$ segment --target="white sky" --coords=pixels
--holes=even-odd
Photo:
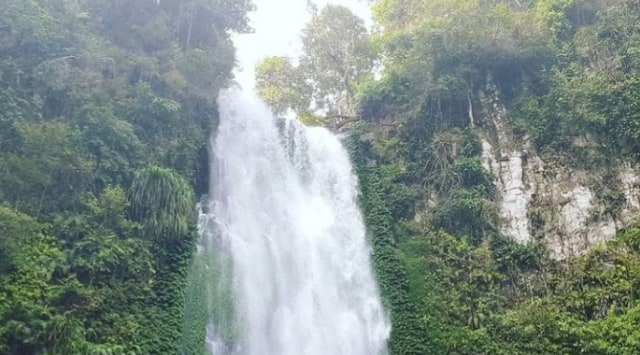
[[[254,65],[266,56],[282,56],[297,57],[301,50],[300,35],[302,29],[309,19],[307,7],[308,0],[254,0],[257,9],[250,14],[251,24],[255,32],[250,34],[234,36],[234,40],[237,50],[238,68],[236,72],[236,79],[244,89],[254,89]],[[347,6],[358,16],[364,19],[367,24],[371,24],[371,17],[368,0],[313,0],[320,10],[325,4],[333,4]]]

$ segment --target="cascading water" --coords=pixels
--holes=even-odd
[[[291,119],[276,119],[258,99],[249,97],[235,88],[223,93],[219,99],[220,123],[213,148],[212,175],[212,201],[201,215],[200,229],[203,240],[201,254],[215,255],[216,263],[211,265],[222,270],[210,271],[216,283],[207,286],[213,317],[207,329],[207,347],[213,355],[243,354],[254,355],[384,355],[391,326],[381,304],[371,267],[370,253],[362,217],[357,205],[357,183],[347,153],[337,138],[324,128],[308,128]],[[222,309],[220,303],[226,304],[227,314]]]

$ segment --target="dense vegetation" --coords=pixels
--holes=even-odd
[[[375,132],[375,138],[363,141],[383,185],[396,234],[396,251],[404,265],[409,283],[407,296],[415,304],[430,354],[632,354],[640,352],[639,320],[640,296],[637,292],[640,275],[638,245],[640,234],[635,227],[621,233],[609,243],[593,248],[587,254],[564,261],[550,260],[542,238],[522,246],[499,234],[492,179],[480,164],[480,135],[490,134],[491,121],[484,109],[492,95],[507,107],[514,137],[531,140],[536,151],[550,161],[586,169],[614,169],[623,160],[637,162],[640,129],[637,50],[640,46],[640,8],[636,1],[453,1],[449,0],[422,2],[385,0],[375,3],[375,15],[384,28],[375,39],[385,68],[381,80],[367,82],[359,92],[360,112],[366,123],[363,130]],[[574,144],[577,137],[584,137],[588,144]]]
[[[392,354],[640,354],[640,227],[632,227],[581,256],[561,261],[549,259],[543,237],[523,246],[499,234],[494,178],[480,165],[481,138],[492,134],[486,108],[495,99],[506,107],[513,137],[530,140],[537,154],[567,167],[613,171],[621,160],[640,164],[640,3],[636,0],[430,0],[377,0],[372,3],[379,28],[370,33],[362,21],[338,5],[314,10],[313,19],[303,32],[303,54],[298,58],[268,58],[257,67],[258,90],[276,112],[294,111],[307,123],[352,128],[350,145],[362,189],[362,204],[373,244],[375,268],[393,326],[389,347]],[[192,263],[195,240],[194,197],[207,191],[207,137],[216,119],[215,96],[230,80],[234,54],[228,33],[248,31],[246,15],[251,3],[243,0],[145,0],[123,1],[73,0],[1,0],[0,15],[0,354],[200,354],[206,316],[193,304],[185,304],[184,289],[189,289],[194,304],[205,302],[197,281],[215,261]],[[614,209],[622,199],[616,191],[603,189]],[[212,309],[224,318],[230,309]]]
[[[195,195],[206,192],[208,179],[207,138],[217,115],[215,100],[218,91],[230,78],[235,56],[228,33],[248,31],[246,13],[250,8],[248,1],[204,0],[147,1],[39,0],[2,0],[0,10],[0,354],[175,354],[180,353],[186,278],[195,243]]]
[[[266,101],[281,111],[291,109],[308,122],[335,126],[336,112],[356,116],[350,145],[362,186],[362,204],[374,248],[375,266],[386,306],[391,310],[393,327],[389,347],[393,354],[640,354],[640,249],[640,229],[632,227],[586,253],[563,261],[550,259],[543,235],[524,246],[499,233],[496,193],[492,176],[481,166],[481,139],[495,135],[490,113],[496,103],[506,108],[512,138],[530,141],[537,154],[549,162],[572,168],[597,171],[600,176],[614,176],[621,163],[639,164],[640,3],[634,0],[538,0],[516,1],[454,0],[377,0],[372,5],[379,27],[369,34],[339,7],[330,6],[316,13],[302,36],[308,39],[326,14],[337,13],[332,24],[320,33],[340,33],[330,45],[322,45],[320,54],[305,42],[304,52],[297,62],[289,58],[266,58],[257,68],[258,87]],[[319,63],[325,69],[352,76],[334,78],[334,92],[327,96],[313,96],[316,67],[306,63]],[[612,214],[625,200],[611,184],[602,188],[601,197],[609,200]],[[370,74],[374,67],[380,67],[379,79]],[[372,49],[379,65],[369,64]],[[309,121],[310,110],[316,118]]]

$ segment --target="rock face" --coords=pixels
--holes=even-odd
[[[529,204],[536,190],[525,184],[525,167],[523,167],[523,161],[525,160],[521,151],[512,151],[505,155],[494,149],[493,145],[486,140],[482,142],[483,153],[482,156],[483,165],[496,178],[494,182],[500,194],[501,199],[499,204],[501,221],[501,232],[506,235],[510,236],[519,242],[524,243],[528,242],[531,238],[529,230],[528,209]]]
[[[484,129],[488,134],[482,142],[482,160],[484,168],[492,173],[499,196],[499,207],[502,233],[521,243],[542,239],[546,243],[553,258],[562,259],[584,252],[594,244],[610,239],[619,230],[631,224],[640,212],[640,170],[627,164],[622,164],[613,177],[596,169],[588,171],[571,169],[543,159],[532,152],[526,137],[516,140],[507,126],[505,107],[500,103],[496,88],[489,87],[481,100],[483,104]]]

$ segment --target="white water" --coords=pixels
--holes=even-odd
[[[212,203],[202,221],[215,221],[201,224],[201,232],[210,239],[206,244],[229,256],[232,266],[231,286],[233,294],[235,314],[234,324],[237,334],[232,341],[221,339],[218,329],[228,329],[228,324],[212,321],[207,330],[208,349],[215,355],[241,354],[256,355],[386,355],[386,343],[390,330],[390,324],[381,304],[371,266],[370,253],[362,217],[357,204],[357,183],[346,151],[337,138],[325,129],[305,127],[293,120],[276,119],[262,103],[234,89],[222,94],[219,100],[221,119],[213,148],[212,177]]]

